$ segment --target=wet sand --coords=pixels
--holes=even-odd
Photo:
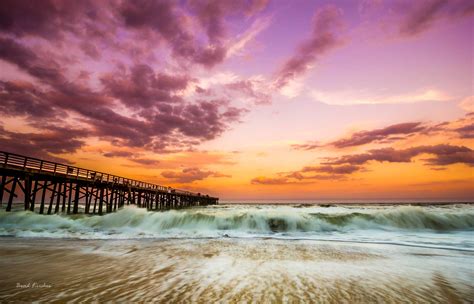
[[[474,283],[473,253],[397,246],[368,244],[347,244],[335,242],[303,241],[293,241],[269,239],[237,239],[97,240],[2,238],[0,242],[0,302],[32,301],[49,302],[98,302],[119,300],[138,302],[209,303],[214,302],[237,303],[243,301],[261,303],[301,302],[350,303],[402,302],[435,303],[468,303],[474,301]]]

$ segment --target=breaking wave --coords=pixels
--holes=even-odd
[[[0,212],[0,235],[5,236],[80,238],[97,238],[210,237],[248,235],[256,235],[317,236],[326,233],[351,233],[363,231],[398,231],[402,232],[413,231],[419,232],[427,231],[437,233],[463,231],[474,231],[474,207],[454,208],[435,208],[406,206],[386,208],[310,208],[298,209],[287,206],[281,207],[219,207],[199,208],[175,211],[159,212],[149,212],[145,210],[131,207],[104,216],[66,215],[42,215],[29,212]]]

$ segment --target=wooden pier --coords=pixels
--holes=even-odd
[[[41,214],[68,213],[75,214],[81,213],[90,214],[102,214],[114,212],[126,205],[134,205],[138,207],[156,211],[218,204],[218,198],[144,182],[86,169],[6,152],[0,151],[0,174],[1,178],[0,191],[0,207],[9,211],[16,209],[35,211]]]

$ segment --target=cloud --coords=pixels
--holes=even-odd
[[[303,74],[309,69],[311,64],[315,62],[324,54],[342,44],[342,42],[336,33],[341,27],[342,23],[342,11],[334,5],[328,5],[317,10],[313,18],[313,27],[311,35],[307,40],[303,41],[297,49],[295,54],[288,59],[278,71],[276,76],[275,85],[278,88],[283,88],[293,80]]]
[[[203,180],[209,177],[219,178],[228,177],[232,176],[213,171],[207,171],[196,168],[192,168],[186,168],[181,171],[163,171],[161,174],[163,177],[174,180],[175,182],[182,183],[191,183],[199,180]]]
[[[130,157],[135,156],[135,153],[127,151],[111,151],[109,152],[103,153],[103,156],[110,158],[117,157]]]
[[[280,185],[289,184],[291,183],[288,178],[284,177],[273,178],[263,177],[256,177],[251,180],[251,184],[255,185],[259,184],[260,185]]]
[[[284,96],[288,98],[292,99],[300,95],[304,88],[304,81],[303,77],[300,77],[296,76],[296,78],[288,80],[284,86],[280,88],[279,93]]]
[[[408,1],[398,6],[399,12],[404,14],[399,26],[399,33],[403,36],[414,36],[426,31],[440,21],[450,21],[468,16],[474,14],[474,5],[472,1],[466,0],[454,0],[450,1],[442,0],[427,0],[423,1],[418,1],[414,3],[412,1]]]
[[[287,182],[301,181],[306,180],[306,181],[325,180],[344,180],[347,176],[359,171],[363,171],[364,169],[357,165],[345,164],[340,165],[322,165],[306,166],[301,169],[296,171],[278,173],[288,180]]]
[[[177,95],[180,91],[185,90],[189,82],[189,77],[185,75],[174,75],[162,73],[155,73],[149,65],[143,64],[136,64],[130,68],[130,72],[121,74],[115,73],[110,73],[101,77],[101,81],[105,89],[105,93],[119,100],[125,105],[132,108],[138,107],[147,108],[162,103],[178,103],[181,101],[179,96]]]
[[[279,173],[279,177],[257,177],[251,180],[251,184],[274,185],[280,185],[301,183],[305,181],[309,183],[319,180],[325,180],[338,181],[345,180],[354,173],[367,171],[366,165],[371,162],[409,163],[416,157],[422,155],[427,154],[433,157],[422,160],[430,169],[438,171],[445,169],[445,166],[456,164],[463,164],[474,168],[474,150],[464,146],[458,146],[446,144],[440,144],[429,146],[420,146],[403,149],[386,148],[369,150],[368,152],[359,154],[344,155],[339,157],[327,158],[320,165],[306,166],[299,170]]]
[[[247,106],[248,105],[266,105],[272,103],[272,90],[271,85],[265,77],[261,75],[254,75],[250,77],[244,78],[232,72],[221,72],[219,73],[212,74],[208,77],[203,77],[194,83],[193,84],[193,90],[187,90],[184,95],[191,95],[198,96],[195,98],[206,97],[225,96],[227,99],[232,100],[236,103]]]
[[[177,148],[187,147],[206,140],[214,139],[225,131],[230,124],[237,122],[246,110],[229,105],[229,101],[222,99],[187,101],[178,96],[177,92],[186,88],[188,84],[187,76],[156,73],[148,65],[132,65],[130,71],[119,75],[106,75],[101,78],[104,87],[103,91],[94,91],[90,88],[68,81],[59,65],[52,59],[43,60],[28,48],[10,39],[0,38],[4,42],[0,47],[0,58],[15,64],[39,80],[49,88],[44,90],[31,84],[7,82],[0,83],[1,94],[8,101],[0,106],[1,111],[10,115],[26,114],[39,119],[38,113],[44,115],[46,108],[50,117],[63,116],[65,112],[73,112],[81,117],[81,122],[88,125],[91,131],[90,135],[109,140],[115,145],[132,147],[143,146],[156,152],[164,151],[170,146]],[[114,107],[115,101],[119,101],[140,116],[135,116],[120,114]],[[22,113],[22,107],[30,105],[28,112]]]
[[[59,113],[51,111],[51,105],[48,100],[46,94],[39,90],[33,85],[31,83],[19,81],[0,81],[0,100],[2,101],[0,104],[0,112],[7,116],[24,116],[38,118],[55,118],[54,115]]]
[[[175,2],[169,1],[139,1],[124,1],[120,8],[120,13],[126,27],[138,31],[153,31],[166,41],[171,49],[174,56],[201,64],[207,67],[211,67],[220,62],[225,58],[226,50],[222,45],[211,45],[207,46],[199,44],[196,38],[186,26],[186,15]]]
[[[155,159],[147,158],[142,157],[140,153],[133,152],[127,151],[115,150],[117,151],[112,151],[104,153],[103,152],[103,156],[110,158],[121,157],[119,158],[124,158],[130,161],[141,165],[144,167],[153,167],[159,164],[160,162],[161,161]]]
[[[229,46],[227,53],[228,56],[238,55],[242,53],[242,50],[262,32],[270,26],[272,19],[271,17],[262,17],[264,18],[259,18],[255,20],[248,30],[240,36],[239,36],[237,41]]]
[[[370,30],[380,31],[385,37],[398,38],[410,38],[417,37],[436,27],[449,25],[473,15],[474,11],[474,5],[472,1],[468,0],[430,0],[414,1],[408,0],[386,1],[380,1],[362,1],[360,8],[361,18],[365,19],[364,24],[370,27]],[[372,23],[373,19],[376,23]]]
[[[244,15],[248,17],[257,13],[265,8],[268,4],[268,0],[252,0],[248,1],[240,0],[229,1],[209,0],[191,0],[191,7],[197,14],[197,18],[200,23],[205,29],[211,43],[221,40],[226,34],[225,17],[234,15],[235,16],[240,16]]]
[[[328,144],[337,148],[342,148],[351,147],[368,144],[369,143],[385,141],[384,142],[390,141],[392,137],[396,140],[400,140],[400,139],[413,134],[418,133],[426,129],[426,127],[422,126],[420,122],[412,122],[410,123],[402,123],[388,126],[384,128],[367,131],[362,131],[353,133],[349,138],[345,138],[337,140]],[[393,135],[397,135],[395,138]]]
[[[319,165],[306,166],[299,170],[281,174],[290,181],[295,180],[321,179],[339,180],[354,173],[366,171],[370,162],[409,163],[416,157],[427,154],[429,157],[420,160],[427,166],[436,171],[446,170],[446,166],[457,164],[463,164],[474,168],[474,150],[466,146],[446,144],[438,144],[436,145],[423,145],[402,149],[397,149],[393,147],[387,147],[375,149],[371,149],[366,152],[357,154],[348,154],[340,156],[325,158]],[[294,149],[307,150],[322,149],[329,146],[340,148],[350,148],[371,143],[390,143],[394,141],[404,140],[408,137],[416,135],[423,135],[442,134],[446,136],[454,134],[461,139],[467,139],[474,138],[474,125],[471,119],[471,115],[467,114],[464,118],[452,121],[429,125],[418,122],[396,124],[383,128],[367,131],[354,132],[351,136],[322,145],[317,143],[312,143],[293,145]]]
[[[40,36],[47,39],[56,38],[66,31],[79,32],[79,22],[81,18],[85,18],[82,21],[86,24],[90,21],[96,21],[102,16],[95,1],[63,2],[59,2],[51,0],[45,0],[40,2],[32,1],[26,1],[4,0],[0,6],[0,30],[18,36],[26,36],[31,35]],[[87,11],[94,13],[87,14]]]
[[[366,153],[358,154],[346,155],[334,158],[329,158],[322,164],[331,165],[362,165],[371,161],[384,162],[391,162],[404,163],[411,162],[413,158],[422,154],[429,154],[435,157],[426,160],[427,165],[442,166],[460,163],[470,166],[474,166],[474,151],[468,147],[445,144],[439,144],[437,145],[418,146],[405,149],[383,148],[370,150]]]
[[[462,139],[474,138],[474,120],[470,117],[473,116],[469,113],[462,118],[456,120],[439,123],[408,122],[404,123],[400,123],[377,129],[371,130],[366,130],[355,132],[346,137],[326,143],[320,143],[312,140],[302,144],[295,144],[291,145],[292,149],[307,151],[332,147],[339,149],[356,147],[371,144],[386,144],[405,140],[414,136],[427,136],[436,135],[455,136]]]
[[[372,143],[387,143],[405,139],[410,136],[429,130],[429,128],[420,122],[411,122],[407,123],[403,123],[391,125],[383,128],[367,131],[361,131],[353,133],[349,137],[336,140],[323,145],[314,142],[310,142],[303,144],[296,144],[292,145],[293,148],[299,150],[313,150],[324,147],[331,146],[338,148],[345,148],[359,146]]]
[[[468,125],[454,129],[459,134],[460,138],[469,139],[473,139],[474,137],[474,123],[472,123]]]
[[[331,91],[311,90],[311,96],[317,101],[332,105],[343,105],[366,104],[395,104],[410,103],[430,101],[448,101],[451,97],[444,92],[435,88],[426,88],[416,91],[398,95],[376,94],[372,91],[360,90],[345,90]]]
[[[279,177],[267,177],[262,176],[251,179],[250,183],[253,185],[305,185],[312,184],[315,182],[313,181],[304,181],[299,178],[295,178],[291,176]]]
[[[146,167],[152,167],[157,165],[161,162],[158,160],[147,158],[131,158],[130,161],[137,163]]]
[[[460,102],[459,105],[462,109],[468,112],[474,112],[474,96],[471,96],[467,97]]]
[[[360,167],[355,165],[347,164],[348,165],[334,166],[330,165],[316,166],[309,166],[305,167],[300,171],[301,173],[314,172],[324,173],[331,174],[350,174],[360,170]]]
[[[178,2],[168,1],[144,1],[125,1],[119,10],[126,27],[140,31],[153,31],[166,41],[175,56],[210,68],[223,61],[227,54],[226,37],[227,39],[226,17],[230,15],[237,16],[252,16],[265,8],[267,1],[256,0],[252,1],[189,1],[189,6],[185,8],[179,6]],[[207,43],[202,41],[195,27],[196,23],[201,25],[207,37]],[[190,11],[196,15],[188,15],[186,11]]]
[[[52,125],[46,125],[47,131],[40,133],[22,133],[9,131],[0,126],[0,145],[4,151],[21,154],[26,154],[30,156],[58,162],[65,162],[70,163],[66,159],[59,157],[53,155],[56,154],[61,154],[72,153],[83,147],[86,143],[84,139],[87,135],[88,131],[83,129],[77,129],[64,126],[60,127]]]
[[[315,150],[315,149],[323,147],[324,146],[318,143],[320,142],[316,142],[312,141],[314,142],[308,142],[304,144],[295,144],[291,145],[292,148],[298,150],[303,150],[307,151],[311,150]]]
[[[226,84],[226,88],[230,90],[239,92],[243,95],[249,97],[253,103],[258,105],[267,104],[271,104],[271,95],[266,92],[269,88],[265,88],[265,84],[262,80],[254,79],[248,79],[246,80],[240,80]]]
[[[204,88],[208,94],[186,95],[201,80],[193,74],[205,67],[210,68],[224,61],[228,48],[235,47],[235,53],[268,25],[269,19],[256,16],[266,8],[267,0],[209,1],[95,1],[67,2],[44,0],[41,5],[27,1],[5,1],[0,6],[0,64],[16,66],[19,73],[7,73],[0,83],[0,115],[25,120],[25,125],[39,134],[47,134],[49,130],[40,123],[46,117],[60,124],[72,124],[85,128],[90,132],[84,137],[107,141],[116,148],[141,148],[145,150],[162,153],[190,150],[203,142],[218,137],[241,119],[248,110],[236,105],[244,99],[256,104],[268,102],[268,96],[260,91],[263,82],[255,78],[247,80],[239,77],[243,85],[232,89],[221,84],[210,84]],[[229,28],[229,18],[245,18],[251,28]],[[17,79],[20,73],[25,75],[28,82]]]

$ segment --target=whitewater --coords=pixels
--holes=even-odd
[[[264,206],[242,205],[222,205],[161,212],[151,212],[133,207],[127,207],[117,212],[103,216],[70,215],[42,215],[26,211],[8,213],[3,210],[0,214],[0,236],[94,239],[175,238],[260,238],[307,239],[332,241],[390,243],[417,246],[430,246],[442,248],[452,248],[462,250],[474,250],[474,205],[461,205],[433,206],[332,206],[328,207],[295,205],[291,206],[268,205]]]

